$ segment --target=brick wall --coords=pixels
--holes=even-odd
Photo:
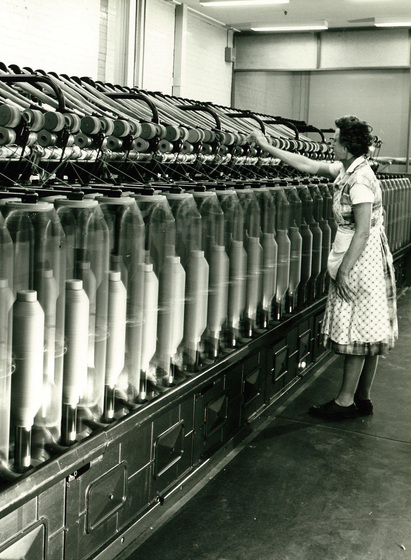
[[[97,77],[99,61],[98,53],[99,47],[100,0],[1,0],[1,8],[0,60],[7,65],[14,64],[74,75],[88,75]]]
[[[87,76],[109,82],[125,83],[125,50],[127,43],[129,1],[122,0],[1,0],[2,31],[0,35],[0,61],[8,65],[12,64],[72,75]],[[226,106],[230,105],[231,97],[232,64],[224,61],[224,50],[227,44],[227,31],[224,27],[189,10],[187,15],[186,64],[181,91],[182,96],[201,101],[210,101]],[[144,57],[143,88],[168,94],[172,94],[173,80],[175,17],[176,5],[164,0],[147,0]],[[129,60],[133,60],[135,53],[129,52]]]

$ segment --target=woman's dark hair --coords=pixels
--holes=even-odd
[[[372,127],[370,126],[364,121],[359,120],[356,116],[348,115],[340,118],[335,121],[336,127],[340,129],[339,141],[353,156],[358,157],[367,154],[372,143]]]

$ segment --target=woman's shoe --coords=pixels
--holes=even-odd
[[[310,407],[309,412],[311,414],[318,417],[323,418],[334,420],[342,420],[347,419],[354,418],[358,415],[357,406],[353,404],[347,407],[342,406],[337,404],[334,399],[322,405],[315,405]]]
[[[356,394],[355,396],[354,394],[354,401],[356,405],[358,410],[358,414],[362,416],[371,415],[373,414],[373,404],[371,400],[369,399],[359,399]]]

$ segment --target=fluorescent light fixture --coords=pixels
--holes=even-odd
[[[284,4],[288,4],[290,0],[200,0],[200,5],[207,7],[233,7],[252,6],[263,5]]]
[[[328,29],[328,21],[323,20],[319,22],[318,21],[314,22],[294,23],[275,25],[269,25],[260,26],[256,24],[251,26],[251,30],[259,32],[278,32],[301,31],[309,31],[324,30]]]
[[[398,18],[385,18],[383,19],[375,18],[374,25],[377,27],[411,27],[411,18],[404,19]]]

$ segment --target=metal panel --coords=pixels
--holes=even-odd
[[[126,500],[127,490],[127,474],[126,463],[123,462],[105,474],[94,481],[89,487],[87,491],[86,498],[87,509],[86,513],[87,519],[87,533],[91,533],[97,527],[121,508]]]
[[[243,413],[245,420],[251,417],[259,408],[263,406],[264,402],[265,393],[263,389],[266,383],[265,378],[267,374],[264,361],[266,355],[265,351],[259,351],[254,354],[251,359],[245,360],[243,364]]]
[[[44,560],[48,557],[47,550],[47,528],[46,523],[41,522],[24,530],[23,532],[0,548],[0,560]]]
[[[179,466],[179,473],[181,474],[188,471],[193,465],[193,446],[194,414],[194,398],[192,394],[191,396],[180,404],[180,416],[181,420],[184,420],[184,431],[185,435],[184,452],[181,463]]]
[[[86,498],[88,487],[101,476],[110,470],[120,462],[120,450],[119,441],[108,447],[105,452],[94,459],[68,477],[67,491],[68,509],[74,508],[76,515],[82,515],[86,510]],[[75,502],[71,501],[71,496],[75,486],[78,486],[79,492],[77,496],[77,490]]]
[[[299,333],[298,338],[298,375],[304,375],[308,367],[312,361],[311,342],[311,330],[312,329],[308,328]]]
[[[224,378],[224,386],[226,390],[230,400],[242,395],[243,389],[243,378],[242,380],[243,364],[245,362],[241,362],[230,369],[226,370]],[[258,364],[259,355],[253,355],[249,363],[254,366]]]
[[[180,409],[177,405],[170,408],[164,413],[160,416],[155,419],[153,423],[153,442],[156,441],[160,434],[162,434],[172,426],[178,423],[180,419]]]
[[[221,444],[222,440],[222,428],[226,420],[227,408],[227,395],[224,389],[224,379],[221,377],[206,387],[199,393],[195,395],[195,422],[194,433],[193,456],[193,463],[204,457],[214,448],[218,448]]]
[[[242,398],[243,397],[239,396],[234,399],[227,398],[227,414],[223,429],[223,433],[222,442],[224,443],[228,441],[232,437],[237,434],[241,425]]]
[[[5,542],[14,537],[18,533],[25,530],[28,525],[34,523],[37,519],[37,503],[36,499],[32,499],[22,506],[1,519],[0,546]]]
[[[130,477],[127,482],[127,498],[122,508],[118,512],[118,522],[119,528],[129,525],[134,520],[138,518],[141,513],[149,507],[149,490],[151,471],[151,463]]]
[[[118,524],[116,514],[104,521],[91,533],[87,533],[87,521],[85,513],[78,517],[75,525],[70,526],[66,534],[64,557],[65,560],[81,560],[92,557],[96,551],[100,549],[105,543],[113,538],[117,534]]]
[[[205,439],[212,439],[213,435],[220,431],[227,420],[228,412],[228,395],[224,392],[206,404],[205,409],[205,426],[204,435]]]
[[[159,435],[154,444],[154,453],[153,474],[154,478],[158,479],[164,475],[169,469],[176,465],[177,462],[181,460],[184,450],[184,422],[180,421],[179,423],[171,427],[160,435]]]
[[[268,364],[271,361],[269,376],[267,380],[268,381],[267,394],[268,400],[281,390],[284,385],[284,378],[288,372],[289,350],[286,339],[282,339],[273,347],[271,352],[268,352]]]
[[[313,321],[313,342],[312,346],[313,350],[313,360],[316,361],[322,354],[326,350],[322,344],[321,330],[323,319],[323,312],[314,316]]]
[[[193,416],[193,396],[179,405],[177,404],[153,422],[153,433],[152,456],[151,472],[149,484],[149,502],[155,500],[180,478],[192,465],[192,438]],[[187,435],[186,420],[190,431]]]
[[[245,372],[250,372],[248,371],[254,370],[260,365],[261,361],[261,359],[260,352],[255,352],[248,357],[243,361],[243,367]]]
[[[145,466],[149,464],[151,460],[152,434],[152,423],[147,423],[142,426],[138,426],[123,435],[121,439],[121,460],[126,461],[127,463],[128,476],[131,477]]]
[[[48,522],[48,531],[51,536],[59,531],[63,530],[65,522],[65,495],[66,487],[65,480],[63,480],[56,483],[56,484],[38,496],[38,519],[47,518]]]
[[[67,484],[66,521],[67,530],[65,544],[65,560],[81,560],[90,556],[101,547],[103,543],[114,536],[118,529],[118,522],[116,512],[108,517],[103,516],[100,523],[90,525],[88,521],[90,516],[88,510],[90,503],[88,498],[89,488],[108,472],[115,468],[119,464],[120,450],[120,442],[119,441],[107,447],[105,452],[68,477]],[[110,502],[110,494],[106,494],[104,499]],[[116,476],[115,481],[111,481],[114,486],[119,482]],[[113,493],[117,496],[118,492],[112,488]],[[94,522],[98,517],[92,517]]]
[[[257,367],[256,369],[250,372],[244,372],[244,382],[243,401],[245,407],[249,406],[252,402],[260,396],[261,392],[261,368]]]
[[[192,394],[191,396],[180,404],[180,419],[184,421],[185,429],[185,433],[192,432],[194,425],[194,400]]]
[[[48,553],[47,560],[65,560],[64,555],[64,542],[65,534],[64,530],[58,533],[53,536],[50,536],[48,540]]]
[[[179,465],[179,474],[184,474],[192,468],[193,464],[193,443],[194,435],[192,431],[185,435],[184,448],[184,453],[181,461]]]

